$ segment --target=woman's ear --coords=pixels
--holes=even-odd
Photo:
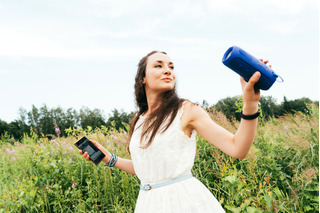
[[[142,84],[145,84],[145,78],[143,78]]]

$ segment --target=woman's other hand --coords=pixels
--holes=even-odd
[[[108,163],[110,160],[112,155],[111,154],[111,153],[100,144],[98,142],[91,140],[90,140],[93,144],[105,154],[105,156],[102,161],[105,161],[103,162]],[[88,161],[90,161],[89,156],[90,155],[86,152],[83,153],[82,150],[79,150],[79,153]]]

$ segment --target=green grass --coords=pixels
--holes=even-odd
[[[139,189],[139,180],[134,176],[121,171],[116,168],[109,168],[101,164],[97,166],[84,160],[73,144],[80,136],[84,135],[102,144],[111,151],[124,158],[130,158],[126,148],[126,142],[127,134],[123,131],[107,131],[104,127],[93,130],[90,126],[87,130],[77,129],[69,129],[67,138],[60,138],[53,142],[32,132],[31,135],[26,135],[18,142],[8,135],[4,135],[0,140],[0,212],[133,212]],[[197,153],[193,172],[201,182],[205,184],[228,212],[319,212],[319,109],[311,105],[312,114],[308,115],[298,113],[277,119],[272,119],[266,123],[260,123],[256,138],[250,152],[245,160],[234,159],[222,153],[199,136],[197,144]],[[239,124],[235,122],[229,122],[220,112],[209,113],[216,122],[230,131],[235,132]]]

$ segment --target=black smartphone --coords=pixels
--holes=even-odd
[[[92,143],[89,139],[84,136],[74,144],[79,149],[83,151],[81,152],[87,152],[90,157],[89,157],[91,161],[95,163],[97,165],[99,164],[101,160],[105,157],[105,154]]]

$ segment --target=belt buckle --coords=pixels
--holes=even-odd
[[[146,186],[145,189],[145,191],[148,191],[152,189],[151,185],[149,184],[144,185]],[[148,187],[148,188],[147,189],[147,187]]]

